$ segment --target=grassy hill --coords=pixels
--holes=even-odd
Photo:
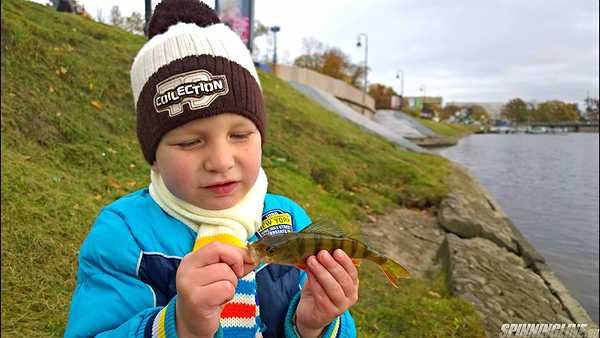
[[[48,7],[20,0],[6,0],[1,2],[1,67],[2,237],[2,337],[39,337],[62,336],[76,275],[78,250],[100,208],[118,197],[146,186],[149,182],[149,168],[143,159],[135,134],[135,113],[129,83],[129,71],[133,57],[146,38],[70,14],[57,13]],[[272,75],[261,73],[269,120],[268,143],[264,150],[263,164],[270,177],[270,192],[288,195],[306,208],[313,219],[328,219],[356,231],[370,213],[380,213],[395,206],[434,208],[448,191],[444,181],[449,169],[445,159],[404,152],[381,138],[368,134],[309,100]],[[361,266],[361,301],[352,310],[362,336],[433,336],[442,337],[478,334],[481,330],[477,317],[470,305],[448,295],[443,274],[429,280],[409,280],[399,291],[390,287],[381,273],[368,263]],[[439,299],[430,296],[430,290],[442,295]]]

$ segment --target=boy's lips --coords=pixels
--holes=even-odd
[[[238,186],[239,182],[233,181],[225,183],[208,186],[204,188],[218,195],[225,195],[230,193]]]

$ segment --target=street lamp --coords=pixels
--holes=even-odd
[[[359,48],[362,46],[361,41],[361,37],[363,37],[365,41],[365,48],[364,69],[364,80],[363,97],[362,101],[363,105],[363,111],[364,113],[364,108],[366,105],[365,101],[366,101],[367,86],[368,76],[368,38],[367,34],[363,33],[360,33],[357,37],[357,42],[356,46]]]
[[[397,73],[396,77],[397,79],[401,79],[401,97],[405,96],[404,95],[404,72],[402,70],[398,70]]]
[[[272,26],[271,28],[270,26],[270,31],[273,32],[274,36],[274,47],[273,60],[273,64],[276,65],[277,63],[277,34],[280,30],[280,26]]]
[[[400,108],[401,110],[404,103],[404,73],[402,70],[398,70],[397,73],[396,77],[397,79],[401,79],[401,85],[400,102]]]
[[[422,86],[418,89],[423,92],[422,105],[421,111],[422,113],[425,107],[426,91],[426,86],[424,85],[420,85]]]

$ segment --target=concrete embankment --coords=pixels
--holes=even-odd
[[[429,128],[420,123],[417,119],[407,114],[400,111],[386,110],[378,110],[374,116],[374,120],[380,124],[386,126],[403,137],[422,148],[431,148],[452,146],[457,144],[459,138],[453,137],[446,137],[439,135]]]
[[[325,108],[350,121],[369,132],[375,133],[394,143],[405,150],[421,153],[428,153],[428,151],[416,145],[408,140],[399,133],[391,129],[372,120],[368,117],[357,112],[331,94],[320,89],[290,80],[290,85],[311,99],[316,101]]]
[[[448,179],[450,192],[438,209],[427,212],[399,209],[379,219],[375,223],[363,227],[365,235],[381,243],[383,250],[407,266],[414,276],[421,277],[432,271],[444,270],[447,274],[450,289],[453,294],[472,303],[482,319],[488,336],[495,337],[500,335],[502,323],[565,323],[587,324],[589,329],[597,329],[597,325],[546,264],[544,259],[527,241],[485,189],[462,167],[454,164]]]

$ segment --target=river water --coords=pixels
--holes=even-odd
[[[599,134],[569,133],[567,134],[543,135],[515,134],[507,135],[472,135],[461,140],[457,146],[438,150],[440,154],[467,167],[488,190],[531,244],[544,256],[548,264],[597,323],[599,322],[599,150]]]

